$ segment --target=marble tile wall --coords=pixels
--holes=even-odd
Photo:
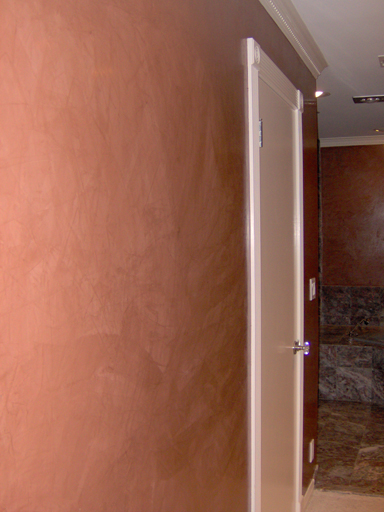
[[[369,319],[370,325],[379,325],[383,323],[384,317],[383,313],[384,309],[384,287],[356,286],[328,286],[322,285],[321,290],[320,321],[322,325],[354,325],[365,318]]]
[[[350,401],[384,405],[384,347],[332,345],[322,343],[320,348],[319,391],[319,398],[327,400]]]
[[[330,400],[345,400],[367,402],[384,405],[384,348],[368,346],[345,346],[347,339],[342,336],[366,318],[369,323],[366,329],[373,329],[383,327],[384,295],[384,288],[380,287],[321,286],[321,305],[320,322],[322,327],[320,339],[319,388],[319,398]],[[359,328],[357,333],[361,334],[363,329]]]

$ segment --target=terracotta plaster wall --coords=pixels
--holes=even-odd
[[[243,79],[240,52],[241,37],[254,36],[304,91],[312,90],[315,82],[258,2],[95,0],[0,0],[0,111],[1,115],[0,148],[0,377],[0,512],[10,512],[243,511],[247,510],[246,389],[246,294],[243,187],[244,157]]]
[[[384,287],[383,265],[384,257],[384,186],[383,178],[384,164],[384,150],[382,144],[372,146],[361,146],[326,148],[321,149],[322,189],[322,231],[323,247],[322,262],[323,284],[334,286],[355,286]]]

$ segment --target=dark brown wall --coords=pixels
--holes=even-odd
[[[382,144],[373,146],[363,146],[323,148],[321,152],[322,190],[323,284],[343,286],[384,286],[384,275],[383,271],[384,257],[384,150]]]
[[[319,210],[318,171],[317,118],[317,104],[313,101],[307,101],[305,105],[305,113],[303,117],[304,149],[304,206],[304,319],[304,339],[310,342],[311,346],[310,354],[304,358],[304,405],[303,482],[304,492],[310,483],[313,476],[313,472],[316,461],[309,463],[309,445],[312,439],[317,439],[318,378],[318,352],[319,330],[319,280],[318,276],[319,260],[319,233],[318,216]],[[309,282],[310,278],[316,278],[317,294],[315,300],[309,301]]]
[[[246,403],[246,293],[243,190],[244,157],[243,72],[240,53],[241,39],[252,35],[307,97],[313,94],[315,81],[258,2],[251,0],[191,0],[187,1],[87,0],[0,0],[1,96],[0,253],[1,289],[0,299],[1,397],[0,509],[15,511],[151,512],[240,511],[247,510]]]

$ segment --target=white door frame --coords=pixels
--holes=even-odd
[[[259,93],[258,82],[261,77],[294,111],[294,129],[296,141],[295,148],[295,242],[296,266],[295,271],[296,295],[295,299],[296,309],[296,338],[303,345],[303,318],[303,194],[302,161],[302,124],[303,96],[267,56],[251,37],[244,41],[243,52],[243,60],[245,67],[246,107],[247,125],[246,202],[248,275],[248,374],[249,492],[249,512],[261,512],[261,398],[261,313],[259,305],[261,304],[261,264],[260,229],[260,159],[259,136]],[[303,352],[296,354],[295,383],[295,512],[300,512],[302,499],[302,447],[303,425]]]

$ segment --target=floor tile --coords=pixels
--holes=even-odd
[[[319,428],[317,458],[319,468],[316,480],[316,488],[329,491],[339,491],[384,496],[384,407],[370,404],[355,402],[329,401],[319,401]]]
[[[324,492],[319,490],[315,490],[310,501],[306,512],[382,512],[384,509],[384,498],[377,496],[365,496],[336,492]]]
[[[331,442],[322,442],[318,444],[318,458],[321,458],[323,469],[325,464],[328,464],[328,461],[337,462],[341,464],[349,464],[353,466],[359,454],[359,447],[343,443]]]

